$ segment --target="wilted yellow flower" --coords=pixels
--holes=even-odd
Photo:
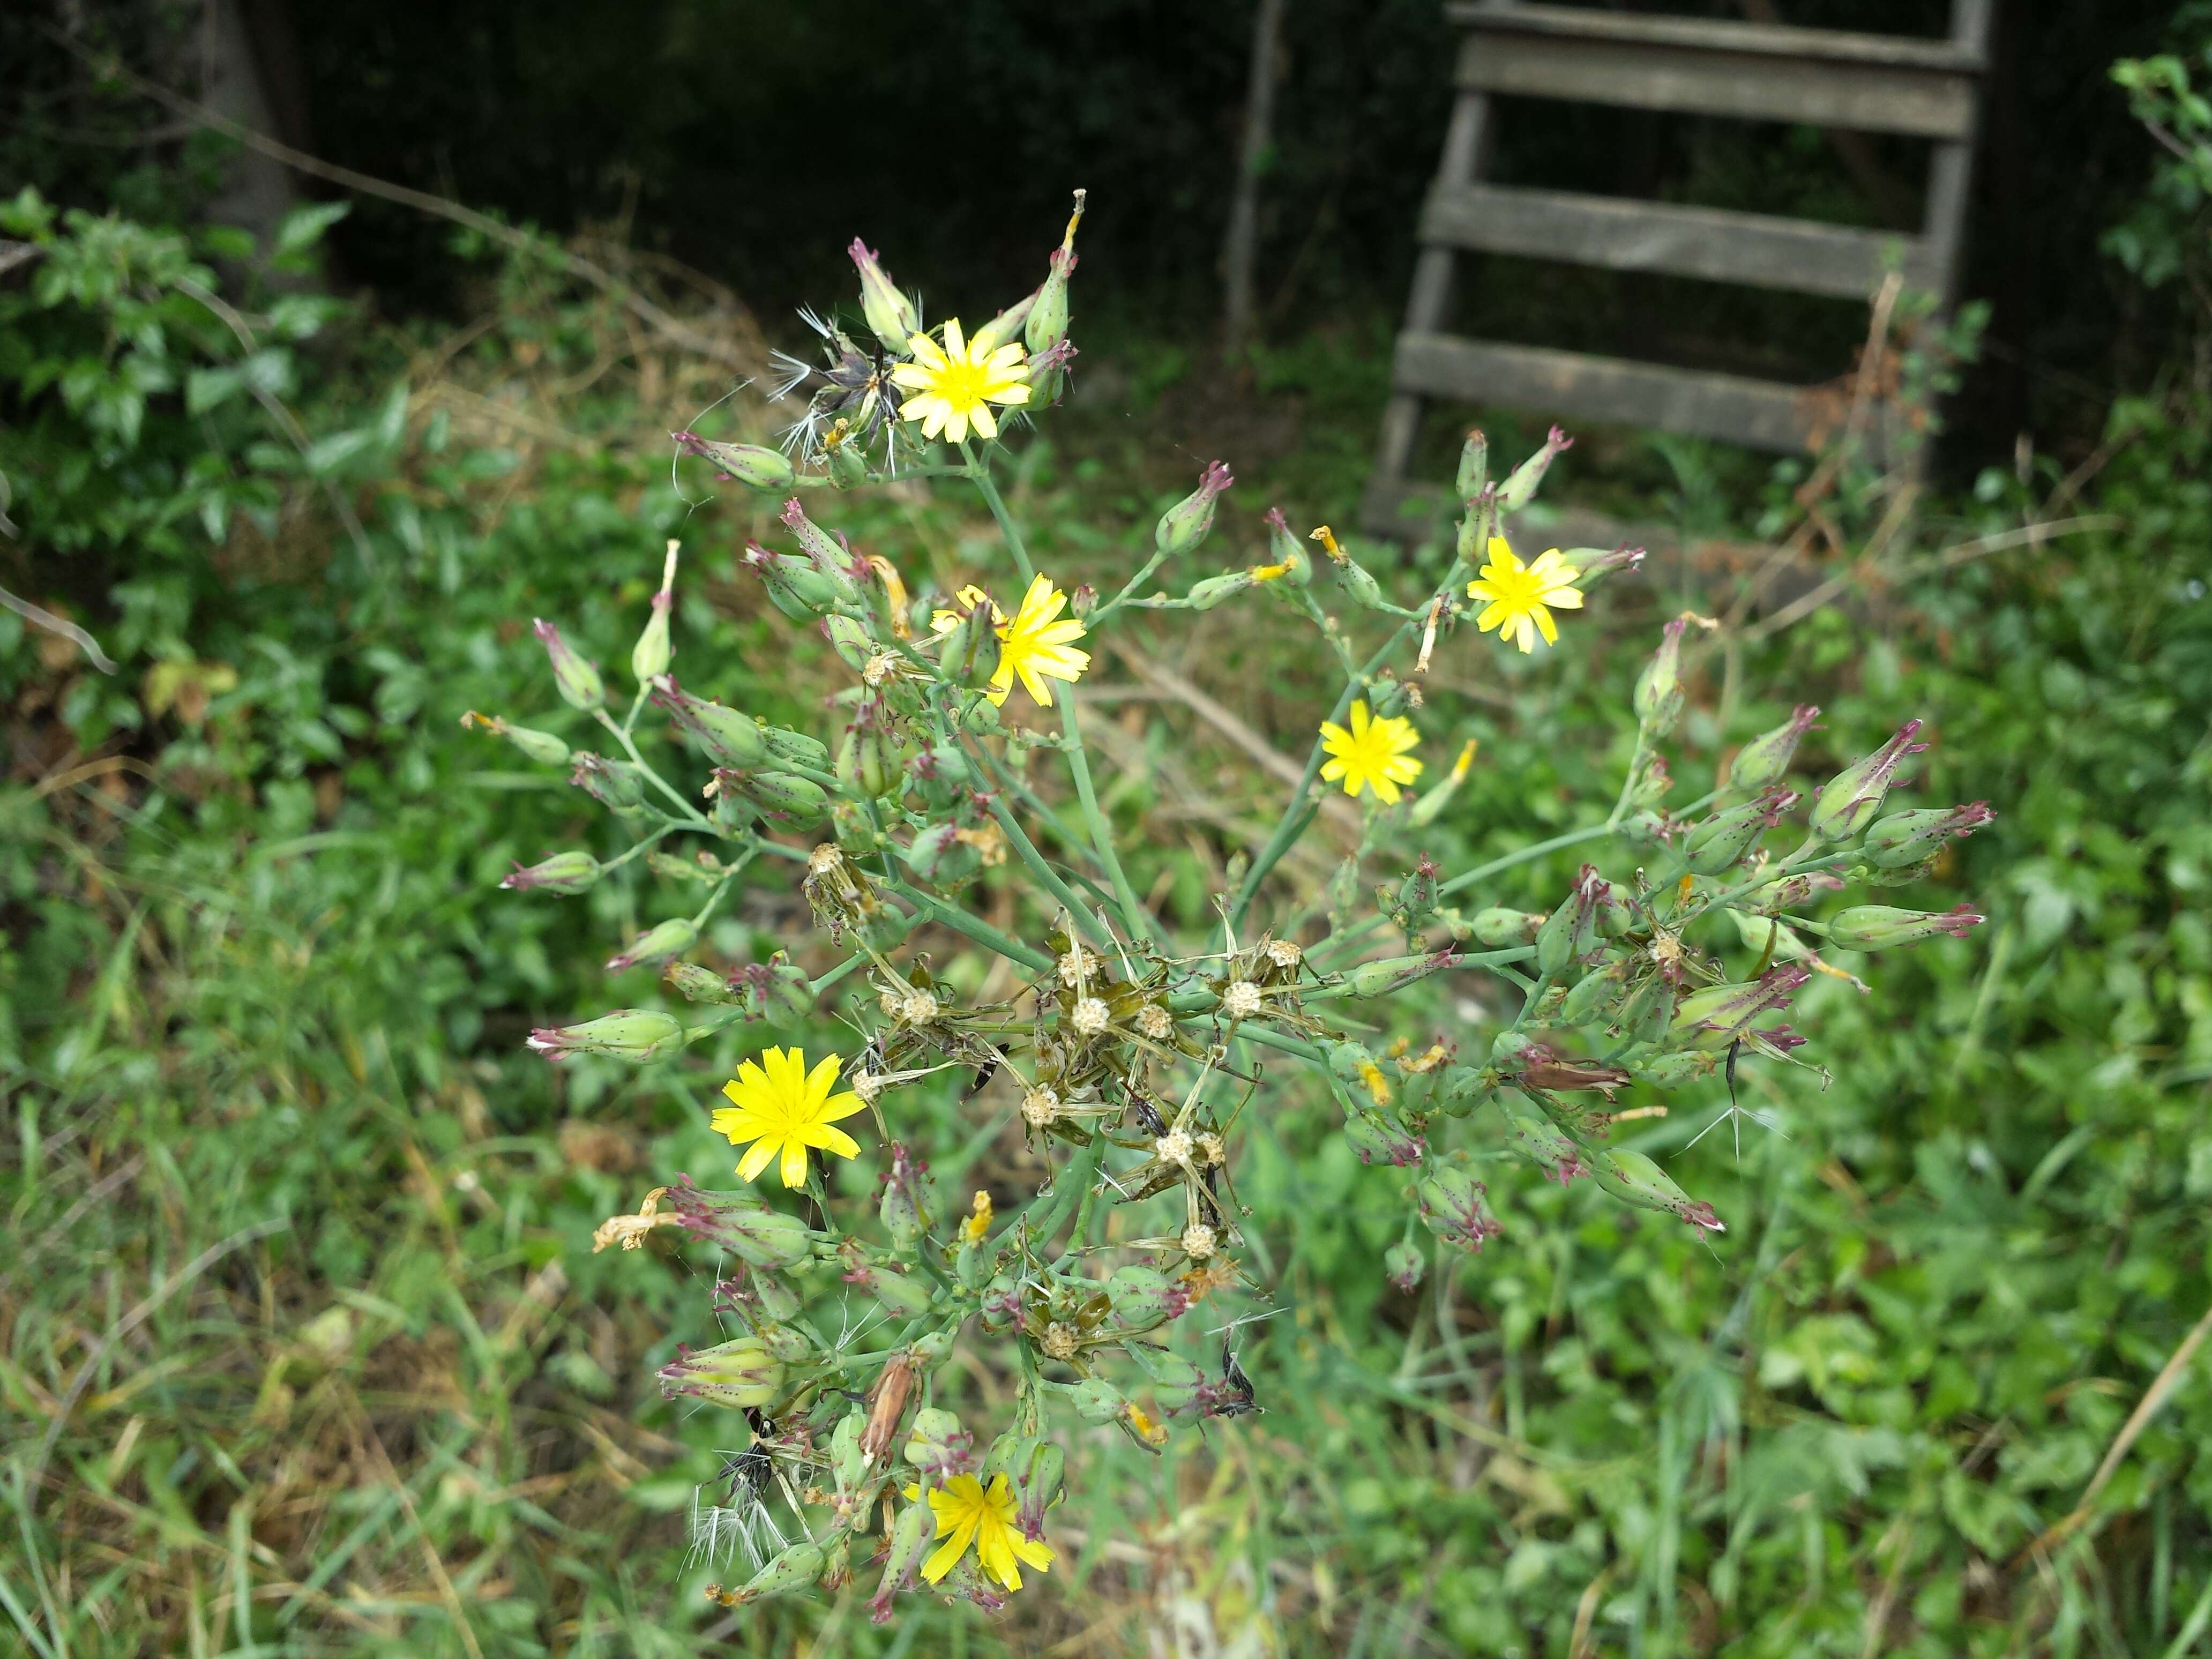
[[[994,1207],[988,1190],[978,1188],[974,1194],[970,1215],[962,1220],[959,1230],[961,1238],[966,1243],[979,1243],[988,1236],[994,1218]]]
[[[750,1060],[740,1063],[738,1078],[726,1084],[722,1091],[733,1105],[714,1111],[711,1127],[734,1144],[751,1140],[736,1171],[743,1180],[753,1180],[780,1155],[781,1179],[787,1188],[800,1188],[806,1181],[807,1150],[817,1147],[845,1158],[858,1155],[858,1144],[833,1123],[865,1109],[859,1095],[850,1091],[832,1094],[842,1063],[837,1055],[828,1055],[809,1072],[802,1048],[765,1048],[757,1065]]]
[[[1579,572],[1565,562],[1558,549],[1550,549],[1524,566],[1503,537],[1492,537],[1488,543],[1488,559],[1468,588],[1468,596],[1488,602],[1477,618],[1479,632],[1500,631],[1502,639],[1511,638],[1524,653],[1533,651],[1534,635],[1539,631],[1547,644],[1557,642],[1557,632],[1550,611],[1582,609],[1584,596],[1573,585]]]
[[[943,344],[917,332],[907,343],[914,360],[894,368],[890,379],[906,392],[901,411],[903,419],[921,421],[925,439],[935,439],[941,433],[955,444],[965,441],[970,425],[984,440],[996,438],[999,428],[990,404],[1010,406],[1025,404],[1030,397],[1023,345],[1016,342],[994,346],[988,336],[967,342],[957,318],[945,323]]]
[[[1020,1589],[1019,1563],[1047,1571],[1056,1553],[1042,1541],[1028,1539],[1015,1523],[1017,1506],[1006,1474],[995,1474],[988,1490],[975,1474],[957,1474],[927,1493],[941,1544],[922,1565],[922,1576],[933,1584],[941,1582],[973,1543],[981,1571],[1011,1592]]]
[[[1332,722],[1323,722],[1320,729],[1325,751],[1332,757],[1322,766],[1322,777],[1331,781],[1342,781],[1346,794],[1357,797],[1370,787],[1384,804],[1395,804],[1401,799],[1401,787],[1418,779],[1424,764],[1408,753],[1419,741],[1411,720],[1394,716],[1371,720],[1365,702],[1356,699],[1350,707],[1350,731]]]
[[[994,602],[992,608],[1000,646],[1000,663],[986,694],[995,706],[1006,702],[1017,676],[1040,707],[1049,707],[1054,701],[1046,679],[1075,682],[1088,670],[1090,653],[1072,647],[1086,632],[1079,620],[1062,617],[1068,598],[1042,574],[1034,577],[1016,615],[1010,622]],[[957,612],[940,608],[933,614],[933,631],[947,634],[960,623]],[[989,601],[982,590],[970,584],[959,591],[960,601],[972,607]]]

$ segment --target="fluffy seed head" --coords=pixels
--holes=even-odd
[[[1042,1128],[1055,1121],[1060,1115],[1061,1103],[1058,1093],[1049,1086],[1041,1085],[1024,1093],[1020,1109],[1024,1120],[1033,1127]]]
[[[1205,1223],[1193,1223],[1186,1228],[1181,1237],[1180,1244],[1184,1254],[1194,1261],[1203,1261],[1213,1255],[1218,1247],[1218,1237],[1214,1229]]]
[[[1155,1156],[1163,1162],[1175,1164],[1188,1164],[1192,1158],[1194,1145],[1192,1137],[1182,1130],[1174,1130],[1155,1139]]]
[[[1249,981],[1239,980],[1230,982],[1222,994],[1222,1009],[1233,1019],[1248,1019],[1255,1017],[1261,1011],[1262,1000],[1258,987]]]
[[[1039,1346],[1047,1356],[1056,1360],[1066,1361],[1072,1359],[1076,1351],[1076,1339],[1074,1332],[1064,1323],[1054,1322],[1048,1324],[1041,1337]]]
[[[1173,1032],[1174,1020],[1166,1009],[1158,1003],[1146,1003],[1137,1012],[1134,1024],[1140,1035],[1154,1042],[1165,1041]]]
[[[1071,1024],[1079,1034],[1086,1036],[1094,1036],[1105,1030],[1109,1023],[1109,1010],[1103,1000],[1095,997],[1084,997],[1076,1002],[1071,1014]]]

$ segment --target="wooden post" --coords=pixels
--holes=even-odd
[[[1256,259],[1258,186],[1272,136],[1277,54],[1285,0],[1260,0],[1255,27],[1239,172],[1233,196],[1223,257],[1224,288],[1224,359],[1233,362],[1243,348],[1250,325]]]

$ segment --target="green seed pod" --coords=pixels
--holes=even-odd
[[[672,1015],[655,1010],[619,1010],[574,1026],[533,1030],[526,1047],[556,1062],[581,1054],[595,1054],[639,1062],[673,1050],[683,1043],[684,1028]]]
[[[1126,1395],[1110,1382],[1100,1377],[1089,1377],[1076,1384],[1071,1392],[1077,1415],[1085,1422],[1094,1425],[1114,1423],[1123,1415],[1127,1406]]]
[[[1464,443],[1455,477],[1455,490],[1462,502],[1473,504],[1488,487],[1488,449],[1486,435],[1479,428],[1470,430]]]
[[[710,763],[721,767],[748,768],[761,764],[769,753],[759,724],[752,716],[684,692],[673,678],[664,675],[654,683],[652,694],[654,703],[667,712],[678,732]]]
[[[1647,739],[1664,737],[1674,727],[1686,701],[1679,679],[1681,636],[1688,623],[1686,617],[1673,619],[1663,627],[1662,644],[1640,674],[1632,693],[1632,708],[1638,718],[1641,732]]]
[[[803,1542],[790,1546],[777,1555],[735,1594],[738,1604],[744,1604],[769,1595],[798,1590],[811,1584],[822,1576],[830,1560],[826,1551],[820,1544]]]
[[[785,1364],[770,1354],[759,1337],[747,1335],[702,1349],[680,1351],[678,1358],[661,1369],[658,1375],[665,1397],[689,1395],[727,1407],[761,1409],[773,1402],[781,1387],[786,1372]]]
[[[1365,568],[1347,556],[1337,567],[1339,580],[1345,592],[1354,603],[1369,609],[1379,609],[1387,602],[1376,580]]]
[[[1716,876],[1738,865],[1751,854],[1766,830],[1775,827],[1801,799],[1795,792],[1770,787],[1751,800],[1717,812],[1689,830],[1682,847],[1686,867],[1698,875]]]
[[[916,1318],[927,1313],[934,1304],[930,1287],[912,1277],[887,1268],[878,1268],[873,1273],[870,1285],[876,1300],[896,1318]]]
[[[1591,1023],[1613,1006],[1620,995],[1627,963],[1624,961],[1617,961],[1600,967],[1583,975],[1569,991],[1561,1010],[1561,1018],[1570,1025],[1581,1025]]]
[[[830,754],[825,744],[812,737],[784,728],[763,726],[761,734],[773,762],[781,766],[823,770],[829,766]]]
[[[1820,713],[1817,706],[1800,705],[1787,722],[1747,742],[1737,752],[1729,769],[1729,788],[1752,791],[1763,789],[1779,782],[1787,773],[1801,740]]]
[[[1860,951],[1869,951],[1915,944],[1940,935],[1961,938],[1985,919],[1964,904],[1948,913],[1924,913],[1885,906],[1869,905],[1847,908],[1829,922],[1828,939],[1838,948]]]
[[[802,830],[817,825],[830,814],[828,793],[809,780],[782,773],[769,771],[740,773],[718,769],[714,776],[724,788],[734,787],[743,793],[764,817],[782,829]]]
[[[1511,474],[1498,493],[1498,510],[1504,514],[1517,514],[1533,500],[1548,468],[1555,458],[1573,444],[1558,427],[1551,428],[1544,446]]]
[[[860,272],[864,317],[884,346],[894,354],[905,355],[911,349],[909,341],[921,328],[921,316],[912,299],[896,289],[874,254],[857,236],[848,250]]]
[[[1881,869],[1898,869],[1917,866],[1935,856],[1948,843],[1992,822],[1995,816],[1984,801],[1963,805],[1897,812],[1880,820],[1869,830],[1863,846],[1871,863]]]
[[[689,1001],[715,1006],[733,1006],[741,1000],[722,975],[699,964],[680,961],[670,962],[664,972],[664,979]]]

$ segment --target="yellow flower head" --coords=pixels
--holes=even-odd
[[[906,392],[901,411],[903,419],[922,421],[924,438],[933,440],[942,433],[955,445],[965,441],[970,425],[985,440],[996,438],[999,428],[990,404],[1009,406],[1024,404],[1030,396],[1023,346],[1017,341],[996,345],[987,333],[969,343],[957,318],[945,323],[943,345],[924,334],[914,334],[907,343],[914,360],[893,368],[890,379]]]
[[[1356,798],[1370,787],[1385,805],[1395,805],[1401,799],[1401,787],[1417,780],[1424,764],[1408,752],[1419,744],[1419,735],[1410,720],[1401,717],[1370,718],[1364,701],[1355,700],[1350,707],[1350,731],[1332,722],[1324,722],[1320,728],[1324,750],[1330,757],[1322,769],[1322,777],[1331,781],[1342,780],[1345,793]]]
[[[1027,1538],[1015,1524],[1016,1504],[1006,1474],[999,1473],[987,1489],[975,1474],[958,1474],[928,1492],[938,1537],[943,1540],[922,1566],[922,1576],[933,1584],[941,1582],[973,1543],[981,1571],[1010,1591],[1018,1590],[1022,1582],[1018,1562],[1045,1572],[1056,1554],[1047,1544]],[[908,1488],[909,1498],[917,1495],[915,1488]]]
[[[991,605],[1000,646],[1000,663],[986,693],[995,706],[1006,702],[1017,674],[1031,697],[1042,707],[1049,707],[1054,700],[1046,679],[1075,682],[1088,668],[1090,654],[1072,646],[1087,632],[1079,620],[1062,617],[1068,598],[1042,574],[1034,577],[1016,615],[1010,622],[994,603]],[[938,610],[933,616],[933,631],[945,635],[958,625],[959,615],[950,610]],[[960,589],[959,599],[970,607],[989,601],[982,590],[972,585]]]
[[[754,1180],[780,1154],[783,1186],[793,1189],[805,1183],[808,1148],[818,1148],[843,1158],[857,1156],[858,1144],[833,1123],[865,1109],[859,1095],[849,1091],[831,1094],[842,1067],[839,1056],[830,1054],[809,1072],[802,1048],[765,1048],[757,1065],[750,1060],[740,1063],[738,1078],[724,1085],[723,1093],[733,1104],[714,1111],[711,1127],[734,1144],[751,1141],[736,1171],[744,1180]]]
[[[1573,585],[1579,573],[1565,561],[1557,548],[1547,550],[1524,566],[1502,537],[1492,537],[1488,543],[1488,559],[1468,588],[1468,596],[1487,603],[1476,619],[1480,632],[1501,631],[1501,640],[1510,636],[1524,653],[1533,652],[1534,633],[1540,631],[1547,644],[1556,643],[1557,631],[1550,611],[1582,609],[1584,596]]]

